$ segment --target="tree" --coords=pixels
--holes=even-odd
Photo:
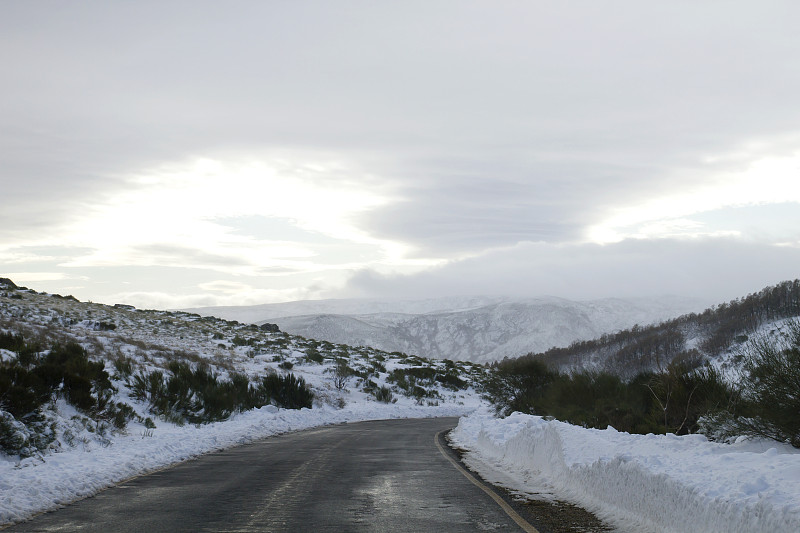
[[[706,424],[706,432],[721,438],[743,435],[773,439],[800,448],[800,321],[795,319],[787,323],[785,335],[781,338],[759,337],[752,340],[743,351],[744,361],[743,374],[740,386],[741,401],[736,410],[728,409],[710,417]]]

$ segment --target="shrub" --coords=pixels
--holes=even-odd
[[[307,348],[305,358],[307,362],[321,364],[324,360],[322,355],[316,348],[310,347]]]
[[[7,453],[28,456],[46,448],[55,438],[55,431],[52,423],[48,423],[45,413],[45,405],[54,397],[61,396],[81,411],[99,420],[110,420],[117,429],[122,429],[135,414],[127,404],[110,402],[114,390],[102,363],[89,361],[86,351],[77,343],[56,344],[42,359],[37,356],[38,348],[24,343],[20,337],[14,340],[19,351],[17,361],[0,365],[0,448]]]
[[[393,395],[391,389],[386,386],[382,386],[375,389],[374,394],[376,400],[385,403],[391,403],[393,399]]]
[[[126,380],[132,375],[133,371],[133,360],[123,355],[117,357],[113,362],[116,372],[114,379],[122,380]]]
[[[307,388],[304,379],[295,377],[292,373],[284,376],[274,374],[263,377],[257,390],[257,394],[260,400],[261,405],[265,405],[273,401],[277,406],[290,409],[311,408],[313,400],[313,393]]]
[[[333,374],[333,384],[337,391],[344,391],[350,378],[356,374],[355,370],[348,365],[347,359],[341,358],[337,358],[333,367],[325,372]]]
[[[563,374],[549,370],[543,362],[529,358],[503,362],[483,383],[483,395],[494,404],[498,414],[506,415],[514,411],[553,417],[579,426],[603,429],[610,425],[619,430],[634,433],[671,432],[682,434],[699,431],[703,417],[724,408],[735,399],[735,393],[712,368],[691,370],[681,364],[671,365],[666,371],[641,373],[626,381],[614,374],[603,372],[586,372]]]
[[[56,344],[50,351],[39,366],[34,371],[48,386],[51,390],[56,391],[60,390],[64,397],[77,408],[88,413],[95,413],[103,407],[102,401],[114,391],[108,374],[105,370],[103,362],[90,362],[84,348],[77,343],[69,342],[64,345]]]
[[[133,376],[130,382],[132,394],[137,399],[148,402],[150,411],[168,420],[179,424],[185,422],[196,424],[224,420],[234,412],[248,410],[272,403],[285,408],[311,407],[313,395],[306,387],[304,380],[295,378],[292,374],[281,376],[274,374],[262,378],[257,386],[253,386],[246,375],[232,372],[229,380],[219,380],[217,375],[200,365],[193,369],[187,362],[171,362],[168,367],[169,376],[158,370],[149,373],[141,372]]]
[[[800,321],[794,320],[788,324],[788,331],[784,339],[774,340],[764,337],[754,339],[744,350],[744,372],[740,385],[741,402],[712,415],[706,422],[706,431],[715,436],[721,438],[743,435],[773,439],[800,448],[800,362]]]
[[[435,380],[451,390],[464,390],[469,384],[460,378],[457,372],[451,370],[444,373],[439,373],[435,375]]]
[[[700,419],[709,414],[728,407],[735,396],[735,391],[723,380],[718,372],[710,367],[694,370],[687,370],[683,365],[670,365],[666,372],[653,375],[647,386],[653,395],[655,402],[651,409],[651,420],[655,423],[662,424],[663,431],[680,435],[697,432],[700,428]]]
[[[13,333],[0,333],[0,349],[5,349],[16,352],[20,351],[25,345],[24,339],[21,335],[17,335]]]
[[[494,405],[499,415],[507,415],[514,411],[532,414],[547,414],[539,405],[543,400],[546,390],[558,374],[548,369],[543,362],[533,359],[517,359],[502,365],[494,372],[490,374],[483,384],[483,396]]]

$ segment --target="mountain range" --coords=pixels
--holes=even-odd
[[[639,324],[645,325],[703,309],[707,303],[696,299],[670,296],[628,299],[615,298],[587,301],[576,301],[553,297],[519,298],[473,296],[396,301],[372,299],[314,300],[250,306],[209,307],[188,309],[184,311],[255,324],[276,323],[285,332],[309,338],[354,346],[369,346],[390,352],[396,351],[428,357],[463,360],[483,363],[569,345],[575,341],[591,339]]]

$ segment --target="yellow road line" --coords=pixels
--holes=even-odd
[[[537,529],[535,528],[523,518],[506,502],[492,490],[476,478],[456,461],[444,450],[439,441],[439,437],[444,431],[437,433],[434,439],[437,447],[444,457],[473,484],[482,490],[492,498],[515,523],[520,526],[522,530],[528,533],[539,533]]]

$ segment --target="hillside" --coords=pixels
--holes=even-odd
[[[325,407],[342,408],[350,402],[416,406],[456,405],[478,401],[473,386],[486,370],[469,363],[456,363],[313,340],[281,332],[273,325],[260,326],[181,312],[138,310],[126,305],[110,306],[80,302],[71,296],[47,294],[15,286],[9,279],[0,283],[0,454],[26,456],[69,447],[77,432],[102,444],[116,432],[124,432],[131,426],[147,430],[166,424],[200,424],[224,420],[239,412],[270,405],[286,408]],[[63,420],[64,411],[79,410],[84,421],[77,425]]]
[[[607,372],[624,377],[631,377],[642,372],[663,370],[675,360],[691,368],[695,368],[708,361],[724,371],[736,371],[736,348],[757,334],[769,334],[779,328],[781,320],[800,317],[800,279],[780,283],[744,297],[709,308],[700,313],[691,313],[650,326],[638,326],[602,336],[592,340],[575,342],[568,346],[525,355],[520,359],[537,359],[560,371],[594,370]]]
[[[437,299],[417,301],[337,300],[310,301],[240,307],[191,308],[190,312],[257,323],[274,322],[283,330],[297,335],[356,346],[371,346],[388,351],[399,351],[428,357],[469,361],[485,363],[530,352],[542,351],[552,347],[565,347],[577,340],[587,340],[638,324],[648,324],[702,308],[702,304],[696,300],[671,297],[648,299],[609,299],[581,302],[551,297],[531,299],[473,297]]]
[[[261,326],[182,312],[138,310],[126,305],[110,306],[79,302],[74,297],[40,293],[0,280],[0,527],[96,493],[117,482],[207,453],[280,433],[324,425],[383,418],[473,415],[463,418],[451,437],[470,466],[492,480],[529,499],[558,499],[590,508],[619,531],[673,531],[678,514],[685,530],[731,531],[796,531],[800,520],[799,451],[774,441],[733,437],[728,444],[710,442],[702,435],[634,435],[604,424],[600,430],[518,413],[501,420],[490,414],[475,389],[485,390],[499,373],[471,363],[436,360],[292,336],[268,324]],[[706,324],[738,324],[741,310],[759,311],[749,325],[774,323],[794,305],[797,282],[725,306],[707,313]],[[738,327],[706,331],[709,348],[723,346],[718,340],[737,335]],[[583,381],[566,399],[587,395]],[[600,406],[617,414],[624,403]]]

